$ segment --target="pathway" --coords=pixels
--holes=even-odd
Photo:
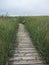
[[[19,24],[19,27],[17,35],[18,47],[18,48],[13,49],[14,53],[13,57],[9,58],[9,64],[7,65],[44,65],[42,60],[41,59],[41,58],[38,53],[33,44],[32,43],[32,42],[28,34],[28,33],[25,28],[23,24]],[[15,46],[16,48],[16,45]],[[12,50],[11,49],[11,51],[12,51]]]

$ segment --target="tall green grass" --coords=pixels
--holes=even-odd
[[[49,17],[45,16],[46,17],[25,17],[26,23],[25,21],[25,25],[29,32],[31,37],[34,42],[34,44],[43,57],[46,61],[48,64],[49,62]]]
[[[17,18],[9,17],[0,17],[0,65],[5,65],[6,61],[7,61],[8,57],[10,54],[10,52],[9,52],[12,47],[12,42],[13,38],[17,31],[18,27],[18,25]]]

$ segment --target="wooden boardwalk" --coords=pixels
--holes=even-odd
[[[19,27],[17,35],[18,46],[17,48],[15,43],[15,49],[14,49],[10,51],[14,51],[13,57],[9,58],[9,60],[8,65],[46,65],[44,64],[43,63],[43,62],[37,51],[34,46],[28,34],[28,33],[25,28],[23,24],[19,24]]]

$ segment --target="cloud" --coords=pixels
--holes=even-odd
[[[7,11],[9,14],[10,15],[49,15],[49,0],[0,0],[0,14],[4,14],[3,13],[5,14]]]

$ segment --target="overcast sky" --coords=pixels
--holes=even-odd
[[[19,15],[17,16],[21,15],[19,16],[24,15],[49,15],[49,0],[0,0],[0,15],[5,14],[8,12],[8,15]]]

